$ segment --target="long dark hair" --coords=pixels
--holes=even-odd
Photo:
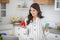
[[[42,13],[40,9],[39,4],[35,3],[34,3],[29,7],[31,7],[37,10],[38,12],[38,16],[39,18],[43,18]],[[30,9],[29,12],[28,19],[27,22],[27,26],[33,18],[33,17],[30,12]]]

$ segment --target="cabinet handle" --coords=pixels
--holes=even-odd
[[[18,30],[20,29],[19,27]]]
[[[20,35],[18,32],[18,37]]]
[[[57,38],[59,36],[56,35],[55,37]]]

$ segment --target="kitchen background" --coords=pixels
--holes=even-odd
[[[21,1],[17,0],[9,0],[9,3],[6,4],[6,17],[3,17],[2,19],[2,23],[5,24],[9,23],[10,22],[10,18],[13,16],[19,16],[25,18],[23,17],[27,16],[29,9],[28,9],[32,3],[33,3],[33,0],[27,0],[26,4],[27,2],[27,6],[28,8],[24,8],[20,9],[17,8],[17,5],[21,4]],[[53,23],[60,23],[60,11],[56,11],[54,6],[56,5],[40,5],[40,6],[42,13],[47,20],[47,21],[51,21]]]
[[[22,2],[23,0],[20,1],[20,0],[9,0],[9,3],[6,4],[6,17],[3,17],[1,18],[2,22],[0,23],[0,26],[2,25],[8,24],[8,26],[9,26],[9,23],[11,22],[11,17],[13,17],[13,16],[19,16],[22,17],[24,20],[25,18],[28,14],[30,5],[33,3],[33,0],[27,0],[26,3],[28,8],[18,8],[18,5],[24,3]],[[42,11],[42,15],[46,18],[47,22],[49,22],[51,26],[52,27],[55,28],[57,24],[58,25],[59,24],[60,25],[60,10],[57,11],[57,10],[55,10],[55,5],[40,5],[41,11]],[[0,4],[0,7],[1,7],[1,4]],[[12,30],[9,33],[11,33]],[[10,27],[11,27],[11,24]],[[0,28],[2,29],[1,27]],[[4,27],[5,28],[5,27]],[[9,28],[9,27],[8,27]]]

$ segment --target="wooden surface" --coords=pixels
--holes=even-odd
[[[54,0],[34,0],[34,3],[36,3],[44,5],[44,4],[53,5],[54,4]]]
[[[9,3],[9,0],[0,0],[0,3]]]

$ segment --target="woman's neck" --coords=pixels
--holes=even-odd
[[[39,17],[36,16],[32,18],[34,19],[32,20],[37,20],[35,19]]]

